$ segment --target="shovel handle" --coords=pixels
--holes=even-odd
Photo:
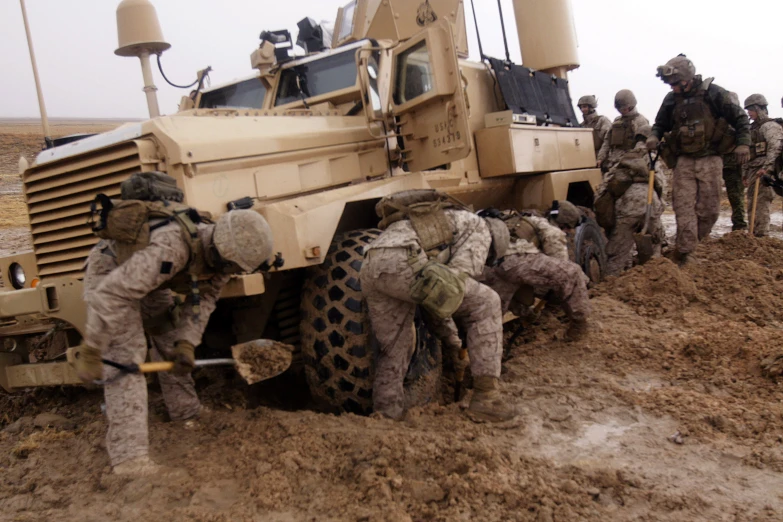
[[[760,184],[760,175],[755,181],[751,212],[749,228],[749,233],[752,237],[754,235],[754,231],[756,219],[757,202]]]
[[[139,373],[146,373],[167,372],[172,370],[174,366],[174,363],[170,361],[162,361],[158,362],[153,362],[143,363],[139,365]]]
[[[161,361],[157,362],[142,363],[139,367],[139,373],[146,373],[167,372],[172,370],[174,366],[174,363],[170,361]],[[231,366],[236,365],[236,361],[231,358],[220,358],[218,359],[204,359],[195,361],[195,367],[222,366]]]

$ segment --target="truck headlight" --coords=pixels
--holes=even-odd
[[[18,263],[12,263],[9,268],[9,272],[8,276],[13,288],[18,289],[24,288],[26,281],[26,277],[23,267]]]

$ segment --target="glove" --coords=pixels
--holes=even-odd
[[[195,354],[194,356],[195,347],[190,342],[183,340],[175,341],[173,352],[173,358],[174,366],[171,372],[175,375],[188,375],[193,371],[195,364]]]
[[[660,140],[654,135],[652,135],[647,138],[646,143],[646,149],[652,151],[657,150],[660,144]]]
[[[745,164],[750,158],[750,151],[749,146],[745,145],[739,145],[735,148],[734,152],[737,163],[741,165]]]
[[[102,378],[103,372],[103,365],[101,359],[101,350],[87,345],[81,345],[76,353],[75,360],[73,364],[78,377],[85,383],[91,383]]]

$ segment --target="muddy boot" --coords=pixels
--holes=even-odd
[[[565,333],[564,340],[567,342],[575,342],[583,340],[587,335],[589,331],[589,327],[587,321],[583,320],[571,320],[571,321]]]
[[[517,409],[504,400],[499,391],[498,378],[493,376],[474,376],[473,387],[473,394],[467,412],[468,417],[475,422],[501,422],[511,420],[517,416]]]
[[[672,261],[682,268],[686,266],[694,264],[695,260],[692,253],[682,253],[677,250],[674,250],[671,257]]]
[[[148,457],[145,456],[131,459],[114,466],[112,470],[114,474],[119,475],[149,476],[159,474],[162,467],[155,463]]]

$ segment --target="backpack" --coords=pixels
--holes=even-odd
[[[206,254],[198,234],[197,224],[210,221],[197,211],[181,203],[182,191],[178,189],[173,178],[158,172],[148,172],[133,175],[121,185],[121,200],[113,200],[103,193],[97,195],[90,206],[92,231],[100,238],[114,241],[118,264],[123,264],[136,252],[149,246],[151,231],[174,222],[179,225],[182,236],[190,251],[190,257],[185,269],[164,284],[161,288],[168,288],[177,293],[190,295],[194,314],[198,316],[200,287],[214,275],[206,260]],[[129,199],[135,197],[143,199]]]
[[[381,199],[376,205],[376,213],[381,219],[378,228],[385,229],[391,224],[405,219],[409,220],[417,235],[422,248],[429,258],[433,258],[450,247],[454,241],[454,232],[450,221],[445,213],[445,209],[456,209],[470,211],[470,209],[453,197],[433,189],[418,189],[394,193]]]

